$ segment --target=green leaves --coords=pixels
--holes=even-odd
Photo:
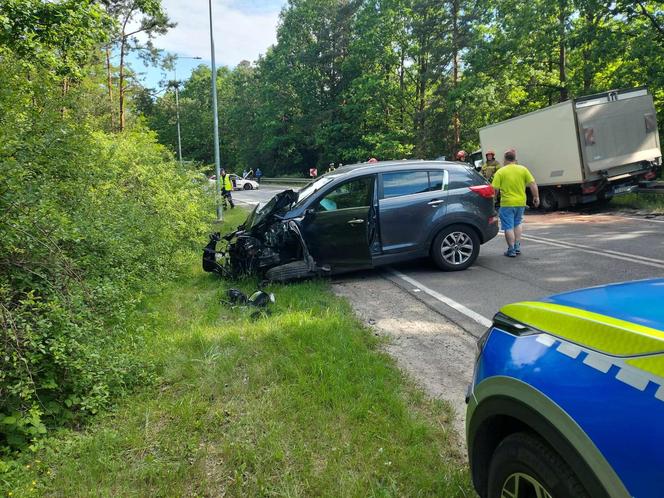
[[[88,59],[72,55],[94,53],[94,39],[79,34],[87,26],[96,26],[105,15],[89,2],[51,2],[11,0],[0,5],[0,25],[5,30],[0,48],[0,204],[0,422],[0,455],[26,446],[52,428],[77,422],[110,406],[120,396],[153,378],[154,368],[139,355],[144,338],[151,330],[135,326],[142,296],[159,288],[182,269],[182,256],[202,240],[208,200],[164,146],[158,144],[154,133],[137,126],[123,134],[100,132],[99,119],[105,117],[99,96],[103,90]],[[73,64],[77,76],[58,62],[64,57]],[[36,29],[28,28],[37,18]]]

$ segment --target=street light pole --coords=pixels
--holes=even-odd
[[[182,59],[190,59],[199,60],[203,58],[198,56],[190,57],[182,57],[176,56],[173,67],[175,88],[176,112],[177,133],[178,145],[178,154],[179,162],[182,168],[183,164],[181,145],[181,129],[180,125],[179,104],[179,82],[177,79],[177,73],[176,68],[177,60]]]
[[[217,221],[223,221],[223,210],[221,204],[221,184],[219,140],[218,114],[217,105],[216,69],[214,41],[213,35],[212,0],[209,0],[210,41],[211,49],[211,64],[212,74],[211,78],[212,90],[214,133],[214,151],[215,161],[216,183],[216,207]]]

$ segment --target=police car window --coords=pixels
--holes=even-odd
[[[429,179],[426,171],[414,171],[410,172],[383,173],[383,197],[387,198],[408,195],[429,191]]]
[[[374,181],[374,177],[370,176],[357,179],[344,183],[325,195],[318,203],[316,207],[316,211],[333,211],[343,209],[362,207],[368,207],[371,202],[372,188]]]

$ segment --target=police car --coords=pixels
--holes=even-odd
[[[474,377],[468,393],[467,439],[472,481],[481,498],[543,498],[612,497],[664,498],[664,279],[653,279],[584,289],[556,295],[541,301],[516,303],[505,306],[496,315],[492,326],[481,339]]]

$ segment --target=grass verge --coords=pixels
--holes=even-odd
[[[357,321],[347,303],[332,294],[323,280],[269,288],[278,299],[270,314],[252,318],[246,310],[234,309],[220,303],[231,284],[202,272],[192,260],[191,273],[148,302],[145,315],[153,325],[148,356],[160,366],[158,383],[124,400],[113,412],[97,418],[83,432],[62,431],[30,456],[12,464],[19,472],[5,473],[6,493],[12,496],[39,495],[68,496],[474,496],[462,458],[455,446],[448,406],[428,398],[405,379],[392,360],[378,349],[379,341]],[[248,292],[255,290],[256,282],[249,280],[233,284]],[[242,214],[234,212],[227,220],[237,222]]]
[[[649,211],[655,214],[664,214],[664,195],[660,194],[638,193],[629,193],[631,194],[620,195],[613,198],[611,204],[615,207],[629,208]]]

